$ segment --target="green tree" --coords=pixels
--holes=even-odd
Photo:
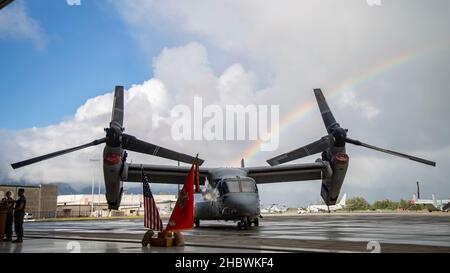
[[[350,210],[365,210],[369,209],[369,203],[362,197],[352,197],[354,198],[350,198],[347,200],[347,204]]]
[[[388,199],[384,199],[386,200],[380,200],[376,201],[371,205],[371,209],[374,210],[396,210],[399,206],[399,202],[392,201]]]

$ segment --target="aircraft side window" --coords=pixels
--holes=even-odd
[[[218,185],[217,188],[219,192],[220,195],[223,195],[224,193],[223,188],[223,184],[221,183],[216,184]]]
[[[229,192],[227,185],[224,181],[221,181],[218,185],[219,194],[221,195],[225,194]]]

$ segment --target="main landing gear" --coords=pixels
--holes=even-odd
[[[239,229],[244,229],[244,230],[248,229],[248,225],[249,226],[247,221],[243,219],[244,220],[239,221],[237,224],[238,229],[241,230]]]
[[[247,230],[252,224],[256,227],[259,226],[259,219],[257,218],[253,219],[253,220],[248,218],[244,218],[236,224],[239,230],[242,229]]]

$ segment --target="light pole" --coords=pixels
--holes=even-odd
[[[98,199],[97,206],[101,208],[102,214],[101,216],[103,216],[103,208],[101,206],[101,187],[100,180],[98,180],[98,194],[97,201]]]

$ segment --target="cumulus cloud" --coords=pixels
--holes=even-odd
[[[243,66],[252,74],[241,79],[235,78],[244,94],[249,90],[258,89],[253,95],[246,95],[235,100],[251,99],[258,103],[279,104],[282,118],[299,109],[303,103],[313,99],[312,89],[321,86],[339,123],[349,130],[350,136],[372,144],[438,160],[438,168],[432,168],[360,148],[348,147],[351,163],[344,190],[373,199],[388,196],[398,199],[418,179],[428,180],[426,188],[438,190],[445,196],[450,194],[450,187],[445,184],[445,165],[450,159],[441,151],[449,148],[450,130],[445,124],[450,112],[448,105],[450,93],[445,91],[450,84],[450,80],[445,74],[450,67],[450,54],[447,30],[450,20],[446,15],[450,9],[448,2],[442,0],[431,3],[404,0],[384,3],[375,9],[362,0],[347,1],[345,5],[337,1],[279,1],[275,2],[247,1],[163,1],[165,2],[136,0],[120,6],[119,12],[128,24],[131,31],[150,40],[152,35],[145,27],[162,30],[175,36],[198,41],[214,52],[212,67],[225,67],[231,69],[220,78],[219,84],[232,87],[234,83],[226,78]],[[317,139],[325,133],[319,112],[315,109],[311,115],[300,116],[297,121],[281,131],[279,152],[257,153],[249,159],[250,164],[264,164],[265,159]],[[308,194],[310,187],[298,183],[263,186],[270,192],[286,191],[306,202],[317,199],[319,189],[313,197]],[[408,58],[397,61],[408,52],[415,52]],[[233,153],[238,153],[243,146],[235,145]],[[297,162],[308,162],[314,160],[312,156]],[[299,200],[293,197],[289,201],[294,203]],[[220,92],[223,98],[227,97],[226,92]],[[435,48],[430,51],[421,48]]]
[[[352,90],[344,90],[342,94],[339,102],[340,104],[340,108],[342,109],[346,107],[351,107],[358,111],[368,119],[371,119],[377,116],[380,112],[381,111],[370,102],[370,101],[358,99],[354,91]]]
[[[10,39],[31,40],[35,44],[38,49],[42,49],[45,45],[46,40],[44,31],[40,26],[39,22],[29,16],[28,11],[24,2],[22,1],[15,1],[0,12],[0,39]]]

